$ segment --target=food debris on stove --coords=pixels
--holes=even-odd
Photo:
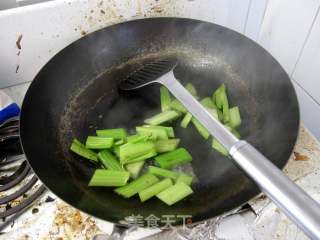
[[[305,155],[301,154],[298,152],[294,152],[294,160],[299,161],[305,161],[309,160],[309,157]]]
[[[50,196],[48,196],[45,201],[46,202],[52,202],[56,200]]]
[[[32,214],[35,214],[39,212],[39,209],[37,208],[33,208],[32,210]]]

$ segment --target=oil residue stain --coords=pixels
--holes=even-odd
[[[180,13],[175,6],[176,5],[174,1],[166,0],[145,0],[143,1],[139,0],[131,1],[127,0],[120,3],[118,1],[110,0],[100,1],[92,5],[88,3],[88,7],[85,11],[81,13],[83,15],[85,22],[80,26],[76,26],[75,31],[82,29],[87,33],[118,23],[139,18],[158,17],[168,17],[170,16],[183,17],[183,14]],[[80,35],[84,36],[83,32],[80,31]]]

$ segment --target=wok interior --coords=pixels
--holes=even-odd
[[[97,45],[109,42],[127,30],[134,33],[134,38],[125,40],[132,44],[118,43],[116,50],[100,51],[96,49],[84,50],[84,42],[90,43],[90,37],[69,47],[53,59],[39,74],[29,90],[23,105],[22,124],[21,130],[24,149],[31,165],[40,178],[53,192],[72,205],[84,211],[106,220],[118,222],[129,216],[139,214],[146,217],[152,214],[160,217],[164,215],[191,215],[194,221],[200,221],[232,209],[246,202],[258,192],[257,188],[231,161],[210,148],[211,141],[205,141],[191,124],[187,129],[181,129],[179,119],[171,124],[174,128],[177,137],[182,139],[180,145],[188,149],[193,157],[192,166],[196,181],[193,186],[194,194],[177,204],[169,207],[155,198],[142,204],[138,198],[124,199],[117,195],[109,188],[88,188],[87,184],[94,170],[94,165],[70,152],[69,147],[73,137],[84,141],[87,135],[94,135],[96,129],[124,127],[129,131],[142,124],[143,120],[160,111],[159,85],[153,85],[131,92],[118,92],[117,85],[129,71],[136,68],[145,61],[160,57],[173,56],[179,58],[179,65],[175,71],[175,76],[183,83],[193,82],[200,97],[211,96],[213,91],[222,83],[226,83],[231,105],[239,105],[243,123],[239,130],[242,138],[250,142],[281,168],[286,163],[296,139],[298,124],[298,112],[295,94],[287,76],[273,58],[262,49],[235,32],[211,24],[188,20],[176,20],[172,22],[158,19],[155,24],[159,24],[157,33],[151,30],[150,36],[139,33],[141,26],[134,24],[105,33],[97,32],[95,39]],[[192,37],[172,32],[173,36],[160,34],[169,29],[174,29],[172,24],[177,24],[187,32],[189,27],[194,31]],[[75,61],[69,70],[63,64],[71,60],[71,54],[78,54],[80,58],[101,59],[93,64],[83,65],[88,59]],[[177,44],[169,41],[176,36]],[[28,136],[33,136],[32,141],[26,141]],[[30,113],[34,108],[38,109],[37,113]],[[179,43],[183,42],[183,49]]]

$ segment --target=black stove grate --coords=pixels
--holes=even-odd
[[[40,183],[38,183],[38,179],[32,171],[22,151],[19,138],[19,119],[16,117],[8,120],[4,123],[0,125],[0,204],[1,209],[0,214],[0,230],[1,231],[9,225],[30,207],[34,201],[40,197],[47,189]]]

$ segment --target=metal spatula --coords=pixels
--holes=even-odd
[[[304,231],[306,235],[313,239],[320,239],[320,205],[315,201],[304,191],[283,174],[283,172],[274,165],[256,149],[244,140],[239,140],[232,134],[201,105],[174,77],[173,71],[177,64],[176,60],[166,60],[168,59],[144,64],[141,68],[131,73],[120,85],[120,89],[125,90],[133,90],[154,83],[159,83],[165,86],[188,110],[194,117],[198,119],[201,123],[228,151],[237,164],[260,188],[284,213]]]

